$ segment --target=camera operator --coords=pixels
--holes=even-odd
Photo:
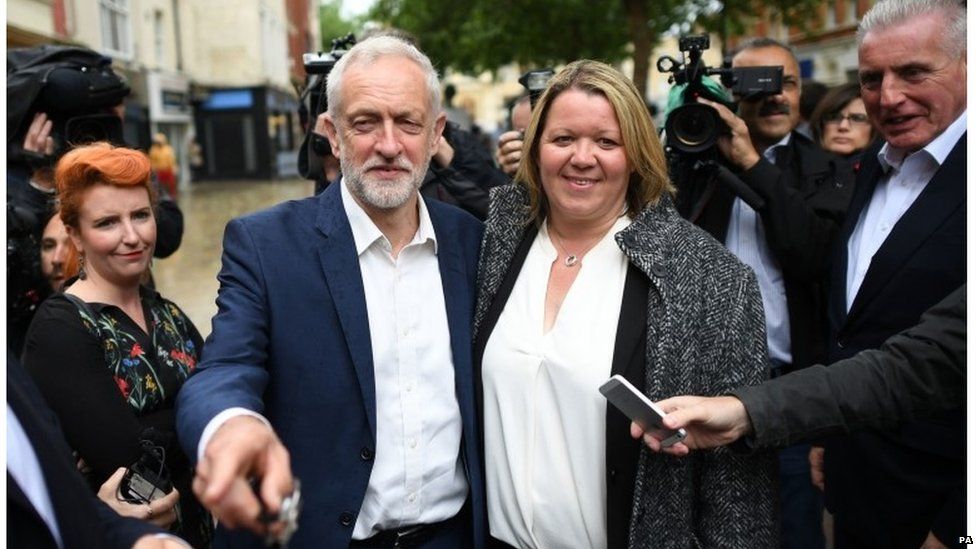
[[[853,188],[853,176],[843,163],[794,130],[800,121],[800,87],[799,66],[792,49],[776,40],[761,38],[745,42],[732,58],[732,68],[782,66],[782,88],[779,93],[737,98],[738,114],[718,102],[701,98],[697,101],[712,107],[728,130],[717,138],[716,146],[724,164],[763,202],[755,210],[728,185],[703,171],[678,180],[678,210],[715,237],[757,273],[766,315],[767,337],[773,377],[823,361],[825,344],[823,309],[819,284],[825,272],[831,245],[845,213]],[[785,448],[780,455],[783,547],[823,547],[822,495],[812,487],[807,459],[809,445]]]
[[[45,45],[33,48],[12,49],[8,53],[7,97],[8,101],[7,238],[7,280],[8,348],[18,357],[21,351],[24,335],[37,307],[53,291],[42,269],[42,233],[54,207],[53,165],[70,147],[101,138],[122,143],[123,99],[131,92],[124,79],[111,70],[111,60],[87,48]],[[183,235],[183,215],[174,201],[153,181],[160,199],[155,212],[159,231],[154,257],[166,258],[178,249]]]

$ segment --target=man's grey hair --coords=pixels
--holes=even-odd
[[[772,47],[777,47],[789,53],[795,63],[799,66],[799,61],[796,52],[793,47],[777,39],[766,37],[757,37],[748,39],[740,43],[734,50],[731,57],[734,57],[743,51],[757,49]]]
[[[893,26],[911,22],[921,16],[932,13],[941,13],[945,21],[945,26],[941,30],[943,51],[955,60],[966,52],[967,12],[964,3],[959,0],[879,0],[862,18],[857,31],[857,43],[860,48],[866,35],[870,32],[884,30]]]
[[[424,73],[428,96],[428,109],[432,117],[436,117],[441,111],[440,87],[437,73],[428,57],[411,44],[400,38],[388,35],[377,35],[361,41],[340,58],[328,76],[327,89],[328,112],[334,122],[338,125],[341,121],[339,114],[342,108],[340,91],[344,74],[351,66],[367,66],[382,57],[393,56],[405,58],[415,63]]]

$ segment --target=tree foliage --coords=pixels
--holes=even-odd
[[[464,73],[475,74],[514,62],[524,66],[551,66],[582,58],[590,58],[615,63],[629,57],[634,59],[636,84],[643,94],[651,50],[668,30],[678,28],[685,30],[692,28],[718,32],[722,36],[741,33],[763,7],[770,13],[778,13],[787,24],[803,24],[813,17],[822,0],[657,0],[497,0],[378,0],[370,14],[370,19],[408,31],[418,37],[424,50],[439,69],[449,68]]]
[[[355,18],[347,20],[341,16],[342,0],[330,0],[319,5],[319,11],[321,38],[322,43],[320,47],[322,51],[329,51],[331,48],[331,43],[332,39],[344,36],[351,32],[355,32],[361,27],[361,22]]]

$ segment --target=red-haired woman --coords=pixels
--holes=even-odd
[[[139,283],[149,266],[156,240],[153,191],[150,182],[150,165],[145,153],[98,143],[73,150],[60,159],[55,171],[61,218],[71,239],[66,267],[65,290],[42,303],[28,330],[23,361],[58,417],[69,442],[89,468],[92,487],[97,488],[118,469],[140,462],[152,469],[150,477],[158,474],[160,467],[152,462],[159,458],[180,495],[178,504],[165,504],[174,498],[157,499],[159,491],[129,498],[143,518],[169,525],[172,531],[197,547],[209,545],[213,527],[209,516],[194,499],[190,485],[193,470],[175,440],[174,402],[176,394],[196,364],[203,344],[200,335],[187,316],[175,305]]]

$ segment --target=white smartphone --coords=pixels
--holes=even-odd
[[[598,390],[617,408],[625,415],[640,426],[644,431],[650,433],[661,442],[662,447],[669,447],[684,439],[688,435],[684,429],[670,429],[665,427],[661,421],[666,414],[645,395],[638,390],[626,379],[619,375],[614,375]]]

